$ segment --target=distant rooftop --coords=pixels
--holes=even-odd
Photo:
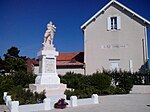
[[[57,56],[57,60],[56,62],[57,68],[67,68],[65,67],[70,68],[81,68],[83,67],[84,59],[84,52],[73,52],[69,53],[60,53],[58,57]],[[35,66],[39,66],[39,62],[38,60],[28,59],[27,62],[28,70],[26,71],[30,71],[28,72],[32,71],[32,67]]]

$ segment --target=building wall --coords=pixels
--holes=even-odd
[[[118,60],[119,67],[120,69],[128,71],[129,69],[129,60],[132,60],[133,70],[134,71],[138,71],[143,64],[146,59],[146,54],[144,50],[144,55],[145,57],[143,57],[143,46],[142,40],[143,38],[145,42],[145,35],[144,26],[138,22],[131,18],[133,17],[128,16],[116,8],[112,6],[110,6],[106,11],[97,18],[94,20],[85,28],[84,33],[84,51],[85,55],[84,56],[84,60],[86,64],[86,74],[91,74],[94,72],[98,71],[102,71],[103,67],[105,69],[109,69],[110,71],[110,67],[111,61]],[[115,15],[120,16],[121,20],[121,29],[116,31],[107,31],[107,17],[112,16],[110,15]],[[111,47],[114,45],[119,45],[119,48]]]
[[[37,74],[39,73],[39,66],[34,66],[34,73]]]
[[[71,68],[73,69],[69,68],[65,68],[67,69],[57,69],[57,73],[60,75],[64,75],[68,72],[72,72],[77,73],[84,74],[84,69],[80,68]]]
[[[133,85],[132,90],[131,89],[130,93],[135,94],[150,94],[150,85]]]
[[[84,74],[84,69],[80,68],[64,68],[62,69],[57,69],[57,74],[62,75],[64,75],[68,72],[72,72],[77,73]],[[37,74],[39,73],[39,66],[34,66],[34,73]]]

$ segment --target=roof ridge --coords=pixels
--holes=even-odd
[[[59,54],[66,54],[77,53],[81,53],[79,52],[63,52]]]
[[[60,53],[58,57],[57,55],[57,60],[71,60],[75,58],[79,53],[80,55],[80,52],[73,52],[69,53]]]
[[[132,10],[128,8],[124,5],[116,0],[112,0],[104,6],[93,16],[81,26],[82,31],[86,26],[87,26],[94,20],[104,11],[106,10],[104,9],[106,9],[113,3],[115,3],[121,7],[122,7],[131,13],[133,13],[133,15],[134,15],[145,22],[149,25],[150,25],[150,21],[147,20],[133,11]]]

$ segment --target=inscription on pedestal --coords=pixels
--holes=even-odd
[[[46,58],[45,61],[45,73],[55,73],[55,62],[53,58],[52,59],[50,58]]]

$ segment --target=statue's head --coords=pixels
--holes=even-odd
[[[53,23],[50,21],[47,25],[47,29],[49,30],[53,30],[51,31],[56,32],[56,28],[54,24],[53,26]]]
[[[52,21],[50,21],[49,24],[52,25]]]
[[[51,29],[54,28],[54,25],[51,24],[54,24],[50,21],[47,25],[47,29]]]

